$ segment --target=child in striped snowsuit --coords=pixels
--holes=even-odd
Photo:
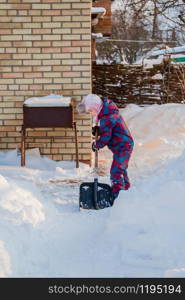
[[[122,117],[119,112],[118,108],[114,102],[106,98],[101,101],[100,97],[94,94],[90,94],[83,98],[83,99],[77,108],[79,112],[91,112],[95,117],[99,125],[99,128],[94,128],[99,130],[100,135],[98,140],[92,144],[92,150],[95,151],[100,149],[106,146],[112,151],[113,155],[113,160],[110,172],[110,177],[112,184],[112,190],[114,199],[118,197],[120,190],[126,190],[130,188],[130,184],[127,172],[128,164],[133,148],[134,144],[133,139]]]

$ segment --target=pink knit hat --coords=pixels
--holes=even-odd
[[[100,97],[95,94],[88,94],[88,95],[83,97],[82,101],[78,104],[77,109],[79,113],[91,112],[93,110],[97,115],[100,111],[102,107],[103,102],[102,101]]]

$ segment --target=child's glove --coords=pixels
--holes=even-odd
[[[92,151],[94,152],[99,150],[97,147],[95,142],[93,142],[92,145]]]
[[[93,127],[92,128],[92,135],[95,136],[96,134],[97,131],[97,135],[100,136],[100,127],[99,126],[95,126]]]

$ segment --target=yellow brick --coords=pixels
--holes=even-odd
[[[60,136],[65,136],[65,131],[54,131],[50,132],[47,132],[47,136],[51,136],[49,137],[53,136],[51,137]],[[56,144],[55,147],[57,147]]]
[[[13,54],[13,59],[31,59],[31,54]]]
[[[46,34],[51,34],[51,32],[52,34],[51,29],[44,29],[38,28],[40,29],[33,29],[33,34],[41,34],[39,35]]]
[[[23,28],[41,28],[41,23],[37,23],[36,22],[32,23],[23,23]]]
[[[52,158],[53,160],[60,161],[64,158],[63,157],[62,155],[53,155]]]
[[[32,84],[33,83],[33,79],[17,79],[15,80],[16,84]]]
[[[90,65],[81,65],[79,66],[74,66],[71,68],[75,71],[89,71],[90,69]]]
[[[45,83],[52,83],[52,79],[48,78],[36,78],[35,80],[34,78],[34,83],[42,84]]]
[[[71,58],[71,54],[69,53],[65,53],[59,54],[61,53],[55,53],[57,54],[53,54],[53,58],[56,59],[70,59]]]
[[[73,78],[73,83],[90,83],[91,82],[91,78]]]
[[[71,9],[71,5],[67,3],[65,4],[52,4],[52,9],[61,9],[62,10],[67,9]]]
[[[72,29],[72,34],[89,34],[90,30],[90,28],[86,28],[82,29],[78,28],[80,29]]]
[[[91,60],[89,59],[82,59],[82,64],[87,65],[91,66],[90,65]]]
[[[32,4],[32,9],[50,9],[50,4]]]
[[[11,22],[12,20],[12,18],[10,17],[2,17],[1,15],[1,20],[2,24],[4,22]]]
[[[60,40],[61,38],[61,36],[59,35],[43,35],[42,38],[43,36],[43,40]]]
[[[41,65],[41,61],[39,60],[23,60],[22,64],[23,62],[23,65],[33,65],[31,66],[36,65]]]
[[[80,40],[81,38],[81,36],[76,34],[77,35],[71,35],[73,34],[69,35],[63,35],[63,40]]]
[[[71,46],[71,41],[53,41],[52,44],[53,47],[60,47],[67,46]]]
[[[87,3],[72,3],[72,9],[86,9],[87,7]]]
[[[89,22],[83,22],[82,25],[83,28],[91,28],[91,26]]]
[[[63,88],[64,89],[68,89],[73,90],[78,89],[82,86],[79,84],[65,84]]]
[[[14,50],[17,50],[18,53],[26,53],[27,51],[27,49],[25,48],[19,48]]]
[[[81,14],[80,10],[71,10],[73,9],[67,10],[63,9],[62,11],[62,15],[66,15],[64,16],[69,15],[73,16],[76,15],[81,15]]]
[[[61,153],[67,154],[72,153],[70,154],[75,154],[76,152],[75,148],[71,149],[72,148],[63,148],[62,150],[61,148]]]
[[[33,69],[33,71],[43,72],[45,71],[48,72],[46,71],[51,71],[51,66],[34,66]]]
[[[13,23],[16,22],[14,23],[19,22],[17,23],[25,22],[30,23],[31,21],[31,17],[29,16],[25,16],[23,17],[19,16],[17,17],[12,17],[11,19]]]
[[[15,115],[9,114],[0,114],[0,119],[5,120],[11,119],[15,119],[16,118]]]
[[[9,29],[0,29],[0,34],[7,34],[5,35],[10,34],[11,34],[11,30]]]
[[[90,27],[90,21],[91,23],[90,16],[72,16],[72,21],[77,22],[83,22],[82,24],[82,26],[85,21],[86,23],[87,21]]]
[[[27,52],[32,54],[35,53],[41,53],[41,49],[39,48],[29,48],[28,47]]]
[[[67,83],[72,83],[71,78],[54,78],[54,83],[66,84]]]
[[[51,59],[51,54],[34,54],[33,57],[33,59],[42,59],[40,60],[45,59]]]
[[[22,36],[20,35],[2,35],[1,38],[2,41],[9,41],[22,40]]]
[[[32,20],[33,18],[33,23],[36,22],[40,23],[43,22],[51,22],[51,16],[41,16],[37,17],[33,17]]]
[[[43,60],[43,65],[60,65],[61,63],[61,61],[59,60]]]
[[[3,143],[0,143],[0,148],[3,149],[7,149],[7,144]]]
[[[64,72],[63,75],[64,77],[68,77],[77,78],[81,76],[81,73],[79,72]]]
[[[32,68],[29,66],[19,66],[17,67],[13,67],[13,71],[16,72],[31,72]]]
[[[37,72],[30,72],[28,73],[24,73],[24,78],[38,78],[42,77],[42,73],[40,72],[41,73]]]
[[[0,67],[0,72],[2,73],[7,72],[11,72],[12,70],[12,68],[10,67]]]
[[[27,133],[29,137],[30,136],[38,136],[36,137],[41,136],[46,136],[46,132],[42,131],[32,131]]]
[[[85,34],[83,35],[82,36],[82,40],[90,40],[91,39],[91,35]]]
[[[91,73],[89,72],[82,72],[82,77],[89,77],[90,78],[91,77]]]
[[[62,60],[62,65],[73,65],[71,66],[76,65],[80,65],[81,61],[80,63],[80,60],[76,60],[72,59],[74,60],[70,59],[72,60]]]
[[[43,75],[43,77],[60,77],[61,75],[61,73],[59,72],[44,72]]]
[[[58,28],[56,29],[52,29],[52,33],[55,34],[71,34],[71,29],[65,28]]]
[[[72,155],[63,155],[63,160],[66,161],[71,161],[72,159]]]
[[[8,132],[8,137],[11,137],[9,136],[14,137],[19,137],[20,135],[20,133],[18,132]]]
[[[5,137],[6,135],[6,133],[4,132],[0,132],[0,137]]]
[[[71,66],[53,66],[53,71],[71,71]]]
[[[2,142],[6,142],[10,143],[15,142],[15,139],[13,138],[7,137],[3,137],[5,138],[1,138],[1,140]]]
[[[16,125],[14,126],[22,125],[22,120],[7,120],[9,121],[4,121],[4,124],[7,125]],[[18,127],[17,131],[20,131],[21,129],[22,128]],[[10,131],[9,129],[8,131]]]
[[[13,29],[13,34],[23,34],[21,35],[26,34],[24,35],[28,34],[31,34],[31,29]]]
[[[46,10],[42,11],[42,15],[45,16],[43,15],[47,16],[45,15],[52,16],[59,16],[61,14],[60,10],[49,9],[51,10]]]
[[[72,53],[72,58],[76,59],[77,58],[89,58],[90,60],[91,56],[91,53]]]
[[[14,107],[14,102],[0,102],[0,107]]]
[[[1,79],[0,77],[0,83],[1,85],[6,84],[13,84],[14,82],[14,80],[12,79]]]
[[[45,22],[41,24],[43,24],[43,28],[60,28],[61,27],[61,23],[59,22],[49,22],[45,23]]]
[[[41,16],[42,14],[42,10],[30,10],[29,12],[28,10],[28,14],[31,16]]]
[[[51,46],[51,42],[49,41],[41,41],[37,42],[38,41],[34,42],[33,41],[33,46],[36,47],[50,47]]]
[[[30,40],[34,41],[37,40],[41,40],[41,35],[24,35],[23,38],[23,40]]]
[[[67,23],[63,23],[63,27],[66,28],[80,28],[81,27],[81,23],[79,22],[65,22]]]
[[[13,45],[15,48],[20,47],[32,47],[32,42],[24,41],[17,41],[13,42]]]
[[[24,0],[25,3],[33,3],[33,0]],[[39,4],[40,2],[40,0],[34,0],[34,3],[38,2]]]
[[[61,85],[57,84],[59,85],[55,84],[51,84],[49,85],[44,85],[44,89],[49,90],[61,90]]]
[[[71,16],[52,16],[52,21],[55,22],[60,22],[71,21]]]

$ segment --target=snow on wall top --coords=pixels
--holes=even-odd
[[[150,56],[153,56],[165,54],[176,53],[180,53],[185,52],[185,45],[183,46],[182,46],[171,48],[160,50],[152,51],[154,52],[150,53]]]
[[[71,97],[65,97],[61,95],[53,94],[51,94],[46,96],[40,97],[35,97],[29,98],[24,101],[24,105],[31,107],[47,107],[54,106],[52,107],[61,106],[69,106],[71,103]]]
[[[106,9],[102,7],[92,7],[91,10],[91,14],[105,14],[106,13]]]

